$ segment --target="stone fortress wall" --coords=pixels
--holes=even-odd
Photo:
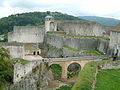
[[[114,45],[120,43],[120,32],[119,32],[114,31],[110,32],[110,46],[109,44],[110,48],[114,48]]]
[[[102,52],[107,53],[107,51],[109,44],[109,40],[104,40],[92,37],[71,37],[59,36],[61,35],[47,33],[46,36],[46,41],[45,39],[46,43],[47,44],[48,44],[52,46],[54,46],[58,48],[64,48],[62,47],[66,45],[71,47],[73,48],[80,49],[90,49],[88,50],[96,49],[100,50]]]
[[[41,63],[41,60],[38,60],[30,62],[27,64],[23,65],[18,62],[14,65],[14,78],[13,82],[15,83],[18,82],[24,77],[31,72],[33,68],[34,68]]]
[[[43,26],[39,27],[35,26],[15,26],[13,32],[8,33],[8,42],[13,42],[14,41],[22,43],[43,43],[44,35],[44,33],[45,31]]]
[[[7,47],[9,51],[12,58],[24,58],[24,47],[22,46],[6,46],[6,49]]]
[[[116,54],[117,53],[119,58],[120,56],[120,31],[111,31],[110,34],[110,42],[109,46],[112,51],[113,49],[113,53]],[[117,51],[117,50],[118,50],[119,51]]]
[[[11,57],[14,58],[23,58],[24,56],[24,47],[22,43],[9,42],[5,43],[7,42],[3,43],[0,43],[0,47],[1,45],[2,47],[7,49],[9,52]]]
[[[106,30],[105,26],[103,26],[100,24],[96,22],[83,20],[67,20],[63,21],[55,21],[56,24],[54,25],[57,25],[57,29],[60,31],[64,31],[68,33],[67,34],[77,35],[81,35],[96,36],[103,36],[105,31],[106,31]]]
[[[56,34],[47,33],[45,37],[45,43],[46,47],[42,50],[42,56],[47,57],[63,57],[61,56],[65,57],[64,56],[74,57],[87,56],[85,55],[89,56],[93,54],[91,54],[86,52],[82,52],[85,50],[98,50],[104,53],[105,54],[109,55],[110,51],[109,53],[109,40],[103,40],[98,38],[92,37],[76,37],[64,36]],[[75,49],[79,49],[81,51],[75,51],[68,48],[65,48],[65,46],[67,46]]]

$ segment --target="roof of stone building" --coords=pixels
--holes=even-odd
[[[49,15],[44,18],[53,18],[55,17]]]

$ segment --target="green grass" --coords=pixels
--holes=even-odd
[[[97,81],[95,90],[120,90],[120,69],[114,69],[110,70],[103,70],[98,73],[97,77]]]
[[[61,75],[62,71],[62,67],[60,65],[56,64],[52,64],[51,67],[53,73],[59,75]]]
[[[85,50],[85,52],[90,53],[94,55],[100,56],[98,55],[103,55],[103,52],[102,52],[98,50]]]
[[[31,61],[20,58],[16,58],[15,60],[20,60],[20,63],[24,65],[30,62],[31,62]]]
[[[94,36],[82,35],[70,35],[60,34],[53,31],[49,31],[46,33],[54,34],[67,37],[85,37],[96,38],[106,40],[111,40],[109,38],[101,36]]]
[[[94,79],[95,77],[94,78],[97,66],[97,62],[90,62],[86,64],[81,72],[80,72],[78,77],[72,89],[73,90],[91,90],[92,87],[91,87]]]
[[[55,90],[71,90],[73,88],[71,86],[65,85],[63,86],[62,86]]]
[[[104,55],[102,54],[104,53],[98,50],[82,50],[70,47],[66,45],[62,47],[69,49],[70,50],[81,52],[84,52],[92,54],[96,56]]]
[[[81,50],[74,48],[73,48],[69,46],[66,45],[62,47],[69,49],[70,50],[71,50],[80,52]]]

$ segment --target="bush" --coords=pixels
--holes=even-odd
[[[26,64],[30,62],[31,62],[31,61],[20,58],[16,58],[15,60],[19,60],[21,64],[25,65]]]

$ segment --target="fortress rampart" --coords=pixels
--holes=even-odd
[[[13,42],[14,41],[22,43],[43,43],[44,36],[44,32],[45,32],[43,25],[42,27],[32,26],[15,26],[13,32],[8,33],[8,42]]]
[[[46,52],[41,53],[45,55],[42,56],[46,55],[44,56],[48,57],[60,57],[65,55],[70,56],[77,56],[92,55],[88,53],[83,52],[85,53],[82,53],[82,50],[98,50],[104,53],[104,54],[108,54],[109,52],[109,40],[104,40],[99,38],[93,37],[75,37],[67,36],[59,34],[52,33],[51,35],[51,33],[47,33],[45,37],[45,45],[49,45],[45,47],[49,49],[46,50]],[[78,51],[70,50],[65,48],[65,46],[68,46],[69,49],[69,47],[80,50]]]
[[[96,36],[101,36],[105,35],[103,34],[106,30],[106,28],[100,24],[96,22],[81,20],[66,20],[64,21],[58,21],[54,22],[58,24],[56,24],[57,26],[59,31],[64,31],[68,33],[66,34],[77,35],[81,35]]]
[[[53,34],[47,33],[46,36],[46,41],[45,39],[46,43],[47,44],[51,44],[49,45],[54,46],[58,48],[61,48],[66,45],[72,47],[72,48],[81,49],[87,49],[92,50],[93,49],[97,49],[104,52],[105,54],[107,52],[106,48],[107,49],[109,45],[109,40],[104,40],[94,37],[76,37],[66,36],[62,36],[57,34]]]

